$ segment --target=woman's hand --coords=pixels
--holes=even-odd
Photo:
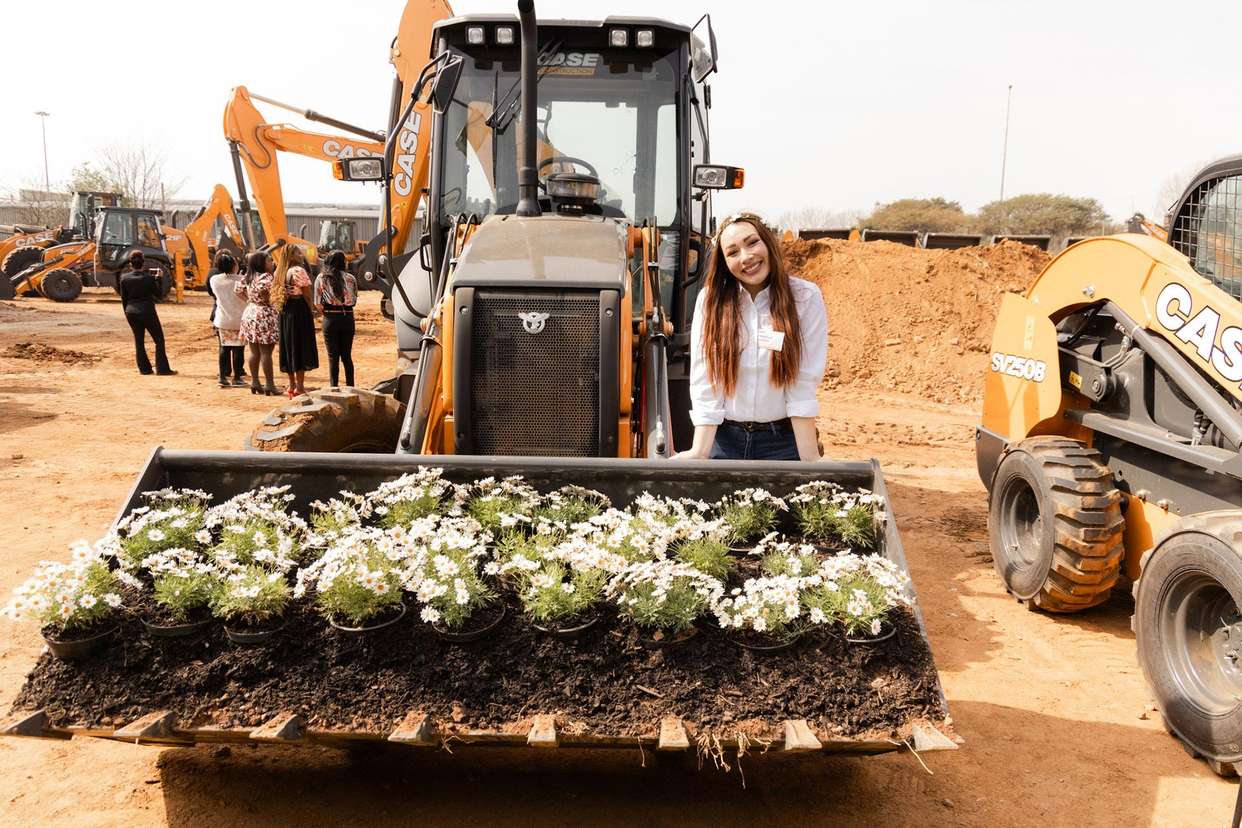
[[[710,451],[705,452],[701,452],[692,447],[692,448],[676,453],[669,458],[672,460],[704,460],[709,459]]]
[[[701,425],[695,427],[693,442],[690,448],[672,455],[669,459],[680,460],[705,460],[709,459],[718,426],[714,425]]]

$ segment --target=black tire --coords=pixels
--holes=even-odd
[[[1140,664],[1169,730],[1183,742],[1191,756],[1203,757],[1220,776],[1234,775],[1234,764],[1242,760],[1242,612],[1242,511],[1207,512],[1185,518],[1144,557],[1142,575],[1134,585],[1135,611],[1133,622]]]
[[[246,440],[245,450],[293,452],[393,453],[396,449],[405,408],[395,397],[353,387],[340,387],[312,391],[273,411]]]
[[[1105,602],[1118,579],[1124,553],[1121,496],[1107,467],[1100,460],[1099,453],[1074,440],[1058,437],[1037,437],[1024,440],[1006,452],[993,479],[989,504],[989,532],[993,564],[1008,590],[1031,607],[1056,612],[1077,612]]]
[[[0,267],[5,277],[12,278],[32,264],[42,261],[43,250],[36,247],[20,247],[10,252],[4,259]]]
[[[81,294],[83,287],[82,280],[74,271],[64,268],[56,268],[45,274],[42,278],[40,290],[48,299],[57,302],[72,302]]]
[[[379,307],[381,314],[386,320],[391,321],[395,319],[395,313],[393,301],[388,295],[381,298]]]

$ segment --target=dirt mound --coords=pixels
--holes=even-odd
[[[1002,294],[1024,291],[1050,259],[1048,253],[1010,240],[993,246],[945,250],[921,250],[887,242],[866,243],[832,240],[792,241],[783,246],[791,273],[820,284],[828,306],[830,341],[827,387],[851,387],[892,390],[943,403],[979,404],[992,333]]]
[[[38,343],[22,342],[10,346],[0,351],[0,355],[12,358],[33,360],[46,362],[50,361],[68,364],[93,364],[101,359],[100,356],[78,351],[58,348]]]

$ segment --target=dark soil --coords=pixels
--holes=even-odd
[[[189,624],[205,620],[211,617],[210,609],[205,606],[188,611],[186,618],[177,618],[169,608],[156,602],[150,590],[137,590],[126,588],[123,593],[123,604],[127,612],[153,625],[166,626]]]
[[[100,356],[84,352],[66,349],[60,349],[53,346],[38,343],[22,342],[7,347],[0,354],[7,357],[34,360],[44,362],[51,361],[69,364],[92,364],[101,360]]]
[[[281,712],[299,712],[313,728],[388,731],[411,710],[423,710],[438,722],[456,722],[460,727],[517,732],[536,713],[555,713],[569,731],[628,736],[654,733],[662,716],[676,715],[702,727],[763,737],[775,735],[782,719],[807,719],[817,733],[839,736],[894,732],[914,719],[943,719],[941,693],[931,656],[913,617],[903,610],[896,618],[898,635],[877,646],[855,646],[828,635],[804,638],[793,650],[762,656],[742,650],[721,631],[707,628],[688,642],[657,649],[643,648],[628,623],[609,617],[572,641],[534,631],[515,605],[494,636],[463,646],[443,641],[412,612],[391,627],[365,635],[343,634],[327,625],[308,605],[291,606],[286,627],[264,646],[242,647],[229,643],[218,625],[194,639],[169,641],[146,636],[137,621],[130,618],[107,650],[71,664],[43,654],[14,703],[15,710],[44,709],[54,723],[116,727],[154,710],[171,710],[184,726],[254,727]]]

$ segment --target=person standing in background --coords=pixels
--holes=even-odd
[[[225,250],[217,254],[214,265],[217,272],[210,277],[209,284],[210,290],[216,299],[212,322],[216,330],[219,342],[218,362],[220,387],[244,386],[244,344],[240,337],[241,321],[247,301],[235,291],[239,280],[236,260]]]
[[[271,304],[272,272],[275,266],[272,257],[264,251],[255,251],[246,258],[247,272],[234,288],[235,295],[247,297],[247,303],[242,315],[239,338],[249,345],[249,369],[251,376],[251,393],[273,396],[281,392],[274,386],[272,353],[278,338],[278,314]],[[261,388],[259,384],[260,363],[267,386]]]
[[[129,270],[121,275],[118,286],[125,315],[134,337],[137,367],[141,374],[176,375],[169,365],[165,349],[165,342],[161,324],[155,306],[155,301],[159,294],[159,288],[156,278],[149,272],[145,271],[145,258],[141,251],[133,251],[128,258]],[[156,362],[154,372],[145,348],[145,334],[150,335],[155,347]]]
[[[346,386],[354,386],[355,377],[352,356],[352,344],[355,333],[354,309],[357,299],[357,287],[355,277],[346,270],[346,259],[343,251],[335,250],[328,256],[323,271],[314,279],[314,301],[316,310],[322,314],[322,331],[329,362],[330,387],[339,386],[339,368],[344,365]]]
[[[279,313],[279,369],[289,377],[288,397],[292,398],[305,393],[305,373],[319,367],[315,329],[311,280],[305,268],[305,258],[301,248],[287,243],[280,251],[280,264],[272,283],[272,305]]]

